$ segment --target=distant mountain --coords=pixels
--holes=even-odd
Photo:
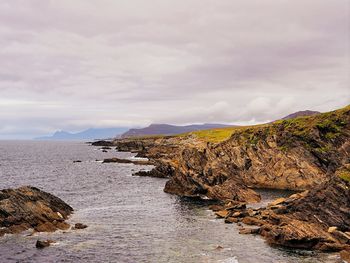
[[[76,133],[72,133],[64,131],[59,131],[55,132],[52,136],[47,136],[35,138],[37,140],[85,140],[104,139],[113,138],[119,135],[128,130],[128,128],[123,127],[120,127],[116,128],[92,128]]]
[[[199,124],[183,126],[170,125],[166,124],[152,124],[149,126],[144,128],[138,129],[131,129],[121,135],[122,138],[133,137],[141,136],[154,135],[174,135],[188,132],[207,129],[211,129],[229,127],[233,125],[215,124]]]
[[[317,111],[306,110],[304,111],[299,111],[288,115],[281,119],[284,120],[300,117],[305,116],[309,116],[319,114],[321,113]]]

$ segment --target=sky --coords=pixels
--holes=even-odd
[[[308,109],[322,111],[334,110],[350,103],[350,82],[349,78],[350,62],[350,1],[346,0],[219,0],[0,0],[0,139],[24,139],[52,133],[57,130],[79,131],[91,127],[140,127],[153,123],[187,124],[194,123],[217,123],[252,124],[274,120],[296,111]]]

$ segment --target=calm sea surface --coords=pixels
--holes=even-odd
[[[236,225],[224,224],[223,220],[216,219],[212,212],[203,204],[166,194],[162,190],[167,179],[162,179],[132,176],[132,173],[140,169],[150,169],[132,164],[103,164],[97,161],[110,157],[130,158],[134,155],[127,153],[120,153],[114,150],[104,153],[98,148],[79,142],[0,141],[0,189],[31,185],[58,196],[72,206],[76,210],[68,222],[73,223],[80,222],[90,226],[84,230],[49,233],[41,233],[30,237],[27,233],[16,235],[10,235],[0,238],[0,262],[127,262],[231,262],[250,263],[341,262],[336,254],[321,254],[305,251],[293,251],[269,247],[259,236],[239,235]],[[57,243],[48,248],[41,250],[35,249],[35,241],[39,239],[54,239]],[[282,195],[281,192],[262,192],[265,202]],[[81,160],[81,163],[73,163],[74,160]],[[223,249],[216,249],[219,245]]]

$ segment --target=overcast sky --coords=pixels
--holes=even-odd
[[[350,104],[349,60],[350,55],[349,0],[341,0],[176,0],[0,0],[0,139],[17,138],[29,138],[62,130],[77,131],[91,127],[142,126],[152,123],[182,124],[212,122],[248,124],[273,120],[295,111],[306,109],[328,111]]]

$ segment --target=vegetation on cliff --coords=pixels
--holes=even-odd
[[[184,134],[181,136],[189,135],[193,135],[205,141],[218,143],[227,140],[232,136],[237,136],[241,135],[245,140],[245,143],[256,144],[259,139],[266,139],[267,136],[272,135],[279,134],[284,131],[288,132],[289,140],[284,141],[281,143],[281,147],[289,147],[293,145],[294,139],[297,139],[303,141],[311,147],[320,148],[318,144],[315,144],[314,139],[315,133],[318,133],[319,137],[323,140],[325,144],[334,142],[335,139],[343,135],[348,135],[348,131],[344,127],[349,126],[350,118],[350,105],[339,110],[334,111],[310,116],[303,116],[295,118],[283,120],[279,120],[269,124],[256,125],[252,126],[232,127],[225,128],[204,130],[192,132],[188,134]]]

